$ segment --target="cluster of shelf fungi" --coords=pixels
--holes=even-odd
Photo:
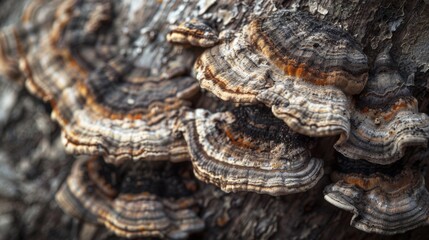
[[[52,105],[52,118],[61,126],[64,145],[67,153],[89,157],[79,157],[66,181],[56,196],[57,202],[67,213],[86,221],[101,224],[121,237],[161,237],[181,239],[204,229],[204,222],[194,209],[198,208],[193,195],[198,190],[192,172],[197,179],[214,185],[228,192],[247,191],[276,196],[306,191],[313,187],[323,175],[323,159],[312,157],[312,149],[320,137],[339,136],[333,147],[338,153],[337,167],[332,174],[332,184],[325,187],[324,198],[337,207],[355,213],[350,224],[363,231],[385,234],[397,234],[427,224],[429,215],[429,195],[425,185],[421,167],[429,133],[429,116],[416,110],[418,103],[409,90],[411,83],[400,74],[387,49],[379,53],[371,67],[358,42],[341,28],[316,19],[307,13],[276,8],[268,1],[261,6],[234,13],[234,17],[220,20],[212,13],[219,10],[216,5],[203,6],[196,1],[132,1],[86,0],[43,0],[30,3],[23,14],[22,23],[3,29],[0,35],[0,71],[11,79],[25,83],[27,90]],[[407,149],[418,150],[413,156],[407,155]],[[192,167],[180,163],[192,161]]]

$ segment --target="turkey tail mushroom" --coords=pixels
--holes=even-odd
[[[253,107],[241,107],[231,111],[212,114],[206,110],[198,109],[194,112],[187,112],[183,120],[184,134],[192,160],[195,175],[201,180],[215,185],[228,192],[233,191],[250,191],[274,195],[286,194],[305,191],[314,186],[323,175],[323,160],[311,158],[309,149],[312,141],[307,137],[294,133],[280,120],[274,117],[268,109]]]
[[[326,200],[335,206],[354,213],[350,225],[364,231],[390,235],[404,232],[429,223],[429,194],[425,186],[424,176],[413,166],[404,165],[404,161],[399,161],[391,165],[380,165],[374,164],[360,160],[355,160],[343,158],[340,161],[340,167],[338,172],[334,172],[332,178],[335,183],[326,187],[324,192]]]
[[[205,222],[198,218],[193,209],[195,202],[186,188],[182,179],[176,174],[172,168],[148,166],[138,168],[133,165],[131,170],[125,172],[125,176],[121,176],[121,169],[105,163],[102,159],[94,158],[77,160],[69,177],[56,195],[56,200],[63,210],[69,214],[89,222],[102,224],[119,236],[128,238],[145,237],[157,237],[173,239],[186,239],[189,234],[202,230]]]
[[[105,160],[111,163],[119,163],[127,159],[160,160],[182,161],[188,158],[185,141],[181,136],[173,134],[173,125],[178,115],[178,110],[183,106],[190,105],[186,100],[182,100],[177,96],[187,96],[189,90],[195,86],[193,78],[187,77],[175,77],[170,79],[146,78],[139,81],[138,77],[134,77],[129,66],[123,63],[124,69],[121,73],[114,67],[119,68],[119,63],[112,63],[113,67],[107,66],[93,73],[84,83],[65,89],[54,104],[52,115],[62,128],[63,141],[67,151],[71,153],[92,155],[99,154],[105,156]]]
[[[355,40],[348,34],[342,30],[327,23],[317,20],[308,14],[283,10],[279,10],[267,17],[257,18],[243,28],[232,41],[227,41],[205,51],[196,62],[194,66],[194,73],[202,88],[209,90],[223,100],[246,104],[253,104],[261,102],[270,107],[275,115],[285,121],[292,130],[308,136],[327,136],[343,133],[346,139],[349,131],[349,105],[348,96],[359,93],[363,88],[367,80],[368,70],[367,58]]]
[[[121,237],[132,238],[150,237],[184,239],[204,228],[204,222],[197,216],[193,192],[196,185],[190,178],[190,168],[185,175],[181,170],[187,163],[172,163],[191,159],[194,173],[199,180],[216,185],[226,192],[249,191],[263,194],[280,195],[305,191],[316,185],[323,175],[323,160],[312,157],[313,137],[341,135],[334,147],[346,157],[339,159],[339,170],[333,174],[334,183],[325,188],[325,199],[338,207],[354,213],[351,224],[364,231],[386,234],[400,233],[428,223],[429,195],[419,170],[404,160],[407,147],[426,147],[429,134],[429,116],[417,112],[417,103],[386,51],[377,58],[374,71],[368,84],[368,60],[358,42],[344,30],[305,13],[288,11],[271,1],[241,2],[234,3],[234,10],[226,9],[233,1],[223,4],[216,1],[181,1],[35,0],[27,7],[20,25],[3,30],[0,34],[0,72],[18,80],[24,79],[28,91],[52,105],[52,117],[61,127],[63,142],[68,153],[100,157],[76,161],[71,173],[56,195],[56,199],[65,212],[89,222],[101,224]],[[209,91],[201,93],[200,86]]]
[[[357,98],[356,105],[352,111],[351,118],[351,131],[349,139],[345,142],[336,144],[335,149],[342,154],[349,158],[356,159],[364,159],[373,163],[380,164],[390,164],[398,160],[404,156],[405,150],[409,147],[427,147],[429,135],[429,118],[426,114],[418,112],[418,103],[408,88],[406,81],[398,72],[389,54],[386,49],[384,52],[380,53],[375,62],[375,70],[363,92]]]

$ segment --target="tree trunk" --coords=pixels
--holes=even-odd
[[[54,201],[54,194],[66,177],[72,164],[73,157],[65,155],[59,136],[60,131],[55,123],[50,120],[50,107],[29,94],[23,86],[0,79],[0,239],[118,239],[101,227],[80,222],[64,214]],[[324,149],[331,149],[335,139],[327,138],[314,154],[325,159],[325,177],[312,189],[303,193],[277,197],[252,193],[225,193],[213,186],[201,183],[200,190],[197,195],[201,208],[199,214],[206,222],[205,231],[192,237],[196,239],[366,239],[426,239],[429,232],[429,227],[422,227],[399,235],[388,237],[365,233],[348,226],[352,215],[329,204],[323,198],[323,188],[330,183],[329,175],[332,164],[335,160],[333,151]],[[415,85],[414,92],[420,103],[420,111],[428,113],[428,102],[425,98],[429,76],[429,1],[415,0],[348,1],[344,0],[292,0],[281,2],[274,2],[277,8],[291,8],[309,12],[317,18],[338,25],[350,33],[363,45],[371,66],[377,54],[387,47],[392,46],[391,53],[398,65],[402,75],[414,80]],[[3,26],[17,22],[25,0],[5,0],[0,3],[0,22]],[[272,3],[268,1],[243,1],[239,4],[234,1],[220,1],[203,0],[199,1],[208,8],[223,4],[222,8],[228,11],[245,5],[250,9],[254,9],[258,4],[264,8]]]

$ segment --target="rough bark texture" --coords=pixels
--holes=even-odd
[[[0,239],[118,239],[100,227],[82,223],[63,214],[54,201],[54,195],[72,165],[73,157],[65,155],[59,137],[59,130],[56,124],[49,119],[50,108],[32,96],[21,86],[9,82],[2,78],[0,82]],[[206,221],[206,229],[203,233],[196,235],[194,239],[398,239],[426,239],[429,232],[429,227],[424,227],[399,235],[388,237],[364,233],[349,226],[351,215],[332,206],[323,199],[322,189],[329,183],[329,170],[334,158],[332,152],[324,152],[320,150],[316,154],[327,160],[325,176],[316,187],[308,192],[286,196],[278,197],[248,193],[227,194],[212,186],[202,184],[198,197],[201,204],[200,214]],[[429,78],[429,2],[421,0],[372,1],[356,0],[352,1],[340,0],[294,0],[281,3],[284,7],[301,9],[346,29],[363,45],[371,63],[375,59],[376,54],[386,47],[392,44],[392,54],[399,64],[401,73],[415,81],[415,93],[421,102],[421,110],[428,113],[427,104],[424,99]],[[9,0],[1,2],[0,15],[0,24],[5,25],[18,21],[24,0]],[[332,149],[333,139],[329,139],[319,149]],[[257,4],[261,1],[247,1],[247,4]]]

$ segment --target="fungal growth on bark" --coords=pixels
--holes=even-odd
[[[240,107],[231,111],[212,114],[208,111],[199,109],[194,112],[187,112],[183,123],[185,127],[184,133],[192,160],[195,174],[200,180],[214,184],[225,191],[250,191],[275,195],[286,194],[305,191],[314,186],[323,174],[323,160],[311,158],[310,152],[311,142],[309,138],[293,132],[280,120],[274,117],[268,109],[253,107]]]
[[[285,121],[291,129],[302,134],[312,136],[325,136],[343,133],[347,134],[349,130],[349,101],[347,96],[359,93],[363,88],[366,82],[368,69],[367,58],[359,46],[351,36],[342,30],[327,23],[318,21],[308,14],[284,10],[280,10],[268,16],[254,19],[231,41],[227,41],[204,52],[195,63],[194,69],[195,75],[201,87],[210,91],[224,100],[245,104],[253,104],[261,102],[270,107],[275,115]]]
[[[391,165],[380,165],[374,164],[361,160],[353,160],[342,157],[339,162],[339,170],[333,174],[333,180],[335,183],[330,185],[325,188],[325,199],[332,204],[340,208],[355,213],[351,221],[351,225],[363,231],[385,234],[394,234],[401,233],[420,226],[428,224],[429,214],[429,194],[425,186],[424,178],[416,167],[404,163],[404,161],[399,161]]]
[[[371,162],[379,164],[389,164],[394,162],[403,157],[407,147],[413,147],[420,146],[426,148],[429,136],[429,118],[426,114],[418,112],[418,102],[412,95],[404,78],[398,72],[396,67],[387,51],[380,53],[375,62],[374,72],[364,90],[358,97],[351,115],[351,131],[349,139],[346,142],[335,145],[336,150],[349,158],[356,159],[364,159]]]
[[[186,239],[189,234],[203,229],[204,223],[194,212],[195,201],[192,197],[192,192],[186,188],[185,178],[179,175],[178,168],[174,169],[170,166],[155,166],[146,164],[138,167],[132,166],[128,171],[105,163],[102,159],[94,158],[77,160],[68,178],[56,196],[58,204],[69,214],[89,222],[102,224],[119,236],[130,238],[141,237],[160,237],[172,239]]]
[[[335,162],[337,168],[332,175],[333,183],[325,188],[325,199],[337,207],[354,213],[351,225],[364,231],[385,234],[401,233],[428,223],[429,193],[425,188],[421,160],[411,161],[406,152],[426,150],[429,134],[429,116],[418,112],[418,100],[386,50],[374,59],[379,50],[361,46],[369,36],[355,38],[346,31],[355,26],[345,26],[319,11],[320,15],[286,7],[276,1],[213,1],[151,0],[145,1],[123,0],[41,0],[31,2],[24,12],[21,23],[0,31],[0,72],[12,79],[25,84],[29,91],[50,105],[53,119],[59,124],[65,149],[70,154],[89,156],[76,161],[69,176],[56,195],[57,202],[65,212],[83,221],[102,225],[120,237],[185,239],[213,224],[207,219],[214,218],[213,209],[200,211],[202,206],[218,206],[199,190],[209,183],[226,192],[249,192],[277,196],[307,191],[316,185],[324,173],[323,165]],[[213,201],[219,201],[218,192],[238,201],[224,201],[223,207],[231,209],[216,220],[216,227],[225,227],[228,221],[236,223],[243,220],[234,213],[236,205],[250,204],[262,195],[224,193],[216,189]],[[259,216],[258,209],[251,209],[262,226],[246,225],[269,237],[283,221],[277,221],[277,214],[265,223],[264,212]],[[285,199],[261,196],[284,207]],[[340,135],[335,145],[324,137]],[[374,69],[369,69],[368,62],[374,62]],[[336,154],[342,154],[337,160],[332,157]]]
[[[53,118],[62,126],[63,132],[63,142],[66,150],[78,154],[104,154],[106,161],[117,164],[128,159],[156,161],[161,160],[170,160],[175,162],[186,160],[188,156],[185,143],[182,137],[173,133],[174,120],[179,113],[173,108],[181,106],[181,101],[167,101],[163,103],[151,105],[147,110],[148,112],[144,114],[116,119],[107,117],[108,116],[82,105],[82,97],[76,96],[76,92],[71,89],[66,89],[62,94],[61,98],[53,112]]]
[[[176,119],[177,111],[180,107],[190,105],[189,101],[199,90],[198,84],[185,73],[191,67],[193,57],[187,51],[178,51],[165,41],[154,43],[149,39],[140,48],[130,41],[135,39],[136,33],[149,22],[135,26],[141,19],[136,16],[124,23],[123,19],[128,13],[127,6],[114,7],[110,1],[88,1],[78,2],[70,0],[65,2],[55,1],[49,4],[56,10],[42,11],[42,4],[28,9],[26,15],[30,20],[23,28],[3,33],[2,44],[4,48],[2,60],[11,62],[5,71],[10,75],[14,74],[17,62],[22,62],[19,67],[25,76],[29,90],[53,105],[53,117],[61,125],[63,132],[63,141],[67,151],[74,154],[104,155],[107,162],[117,163],[126,159],[163,160],[181,161],[187,159],[186,145],[182,137],[172,134],[172,124]],[[165,64],[158,64],[167,55],[175,59]],[[163,65],[162,69],[153,68],[154,64]],[[130,31],[126,35],[122,32],[125,27]],[[39,21],[41,14],[49,14]],[[147,50],[140,56],[135,53]],[[126,24],[121,28],[115,27],[119,24]],[[167,26],[158,26],[164,28],[167,33]],[[15,34],[19,30],[24,33]]]

